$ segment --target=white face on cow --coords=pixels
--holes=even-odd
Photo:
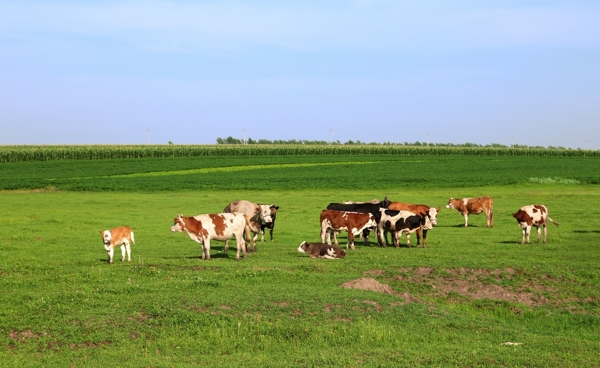
[[[104,247],[108,252],[110,249],[110,243],[112,239],[112,233],[108,230],[106,230],[102,232]]]
[[[437,217],[438,213],[436,208],[432,207],[429,210],[429,216],[432,226],[436,226],[437,224]]]
[[[273,222],[271,214],[272,213],[270,205],[260,205],[260,211],[261,209],[260,216],[261,222],[264,224]]]
[[[307,245],[306,241],[303,241],[300,245],[298,249],[296,250],[301,253],[306,253]]]
[[[447,205],[446,204],[446,208],[450,209],[454,209],[455,208],[454,205],[454,198],[450,198],[450,199]]]
[[[180,219],[182,215],[181,215],[174,219],[174,223],[170,230],[173,232],[183,232],[184,230],[180,223],[181,223],[181,219]]]

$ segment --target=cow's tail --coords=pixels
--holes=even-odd
[[[135,243],[134,233],[132,230],[131,235],[131,239],[132,243],[136,244]]]
[[[247,243],[250,244],[252,244],[252,237],[250,225],[250,218],[245,214],[243,214],[243,215],[245,219],[245,234],[247,239]]]
[[[556,222],[549,217],[548,218],[549,222],[550,221],[557,226],[559,226],[559,223]]]

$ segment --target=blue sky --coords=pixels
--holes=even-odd
[[[401,142],[426,141],[444,143],[510,144],[513,138],[516,144],[600,149],[600,1],[545,1],[511,0],[471,1],[416,1],[368,0],[344,1],[62,1],[0,0],[0,144],[145,144],[149,128],[151,143],[199,144],[216,142],[216,137],[247,137],[269,139],[328,140],[330,128],[334,141]]]

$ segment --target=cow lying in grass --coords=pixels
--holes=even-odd
[[[108,254],[109,260],[109,264],[113,263],[114,248],[117,246],[121,246],[122,256],[122,263],[125,259],[125,255],[127,254],[128,262],[132,261],[131,260],[131,243],[135,243],[133,230],[128,226],[122,226],[109,230],[99,231],[102,235],[103,239],[104,247]]]
[[[185,217],[181,214],[174,219],[174,224],[170,230],[174,232],[187,232],[190,238],[200,244],[202,248],[202,260],[210,260],[210,240],[226,241],[235,236],[236,240],[237,250],[235,260],[239,260],[240,252],[244,253],[242,258],[246,259],[246,245],[244,239],[244,230],[249,238],[250,236],[250,230],[247,223],[247,217],[241,213],[222,213],[218,214],[205,214],[192,217]]]
[[[299,252],[308,254],[310,258],[340,259],[345,257],[346,254],[344,250],[339,247],[334,245],[330,245],[323,243],[309,243],[305,241],[302,242],[297,250]]]

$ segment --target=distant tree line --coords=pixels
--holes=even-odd
[[[347,142],[343,143],[338,140],[329,142],[321,140],[297,140],[293,139],[289,140],[275,140],[261,139],[255,140],[251,138],[248,138],[245,144],[265,144],[288,145],[345,145],[375,145],[410,146],[454,147],[465,147],[500,148],[514,148],[537,149],[558,149],[563,150],[568,148],[560,146],[550,146],[546,147],[540,146],[531,146],[515,144],[511,146],[495,143],[485,145],[469,142],[460,144],[448,143],[429,143],[417,141],[412,143],[408,142],[401,143],[387,142],[380,143],[378,142],[365,142],[349,140]],[[217,138],[216,140],[217,144],[236,144],[240,145],[245,143],[242,139],[235,138],[229,135],[227,138]]]

